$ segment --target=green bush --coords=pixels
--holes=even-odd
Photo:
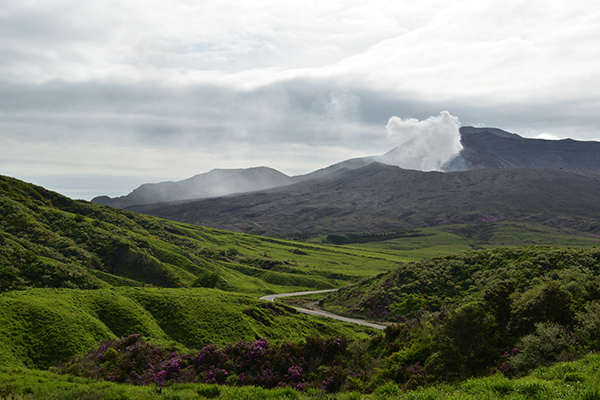
[[[572,335],[563,326],[553,323],[539,323],[535,325],[535,333],[525,336],[518,342],[517,351],[509,360],[509,365],[514,369],[517,374],[523,374],[539,366],[546,366],[558,361],[564,361],[573,359],[575,355],[575,341]]]
[[[442,327],[439,337],[439,351],[448,371],[469,376],[480,374],[498,358],[499,352],[496,345],[497,328],[494,317],[487,313],[483,306],[477,303],[470,303],[449,314],[442,322]]]
[[[584,312],[577,315],[575,319],[576,321],[576,332],[587,346],[592,350],[600,351],[600,301],[596,301],[586,304]]]
[[[572,315],[569,306],[572,297],[570,293],[566,290],[556,281],[549,281],[537,285],[530,290],[522,294],[514,303],[511,314],[511,318],[507,329],[515,336],[519,336],[531,333],[535,330],[535,324],[539,322],[552,322],[566,326],[570,324],[572,320]]]
[[[216,272],[207,271],[197,276],[199,277],[194,281],[192,286],[195,287],[214,288],[225,289],[227,285],[226,281],[221,278]]]
[[[375,398],[382,399],[388,398],[391,396],[397,396],[402,392],[396,383],[392,382],[389,382],[377,387],[373,393]]]

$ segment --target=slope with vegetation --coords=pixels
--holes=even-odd
[[[324,398],[393,398],[403,391],[413,398],[438,396],[452,398],[547,396],[571,394],[585,398],[596,398],[597,357],[591,356],[572,364],[540,370],[525,380],[508,380],[540,366],[544,368],[558,361],[569,361],[600,349],[600,250],[592,247],[597,238],[562,236],[558,230],[543,231],[536,237],[544,242],[577,244],[583,247],[513,247],[463,252],[474,247],[490,247],[519,237],[534,241],[537,234],[516,231],[493,218],[434,228],[329,237],[331,243],[347,238],[347,245],[287,241],[198,227],[68,199],[53,192],[9,178],[0,179],[0,366],[0,397],[43,398],[109,398]],[[323,307],[343,313],[400,322],[382,332],[302,315],[286,305],[257,301],[258,294],[338,287],[350,285],[324,300]],[[568,370],[569,378],[555,379],[560,369]],[[479,382],[470,377],[498,373]],[[533,227],[524,221],[518,229]],[[434,258],[443,252],[456,254]],[[142,391],[131,384],[145,385]]]
[[[37,287],[56,287],[94,289],[115,286],[149,286],[169,287],[216,286],[225,290],[258,294],[300,289],[322,289],[338,287],[373,273],[390,269],[399,258],[391,255],[372,257],[365,251],[339,249],[313,244],[304,244],[221,231],[182,224],[134,213],[69,199],[53,192],[9,178],[0,177],[0,291]]]
[[[360,250],[350,250],[264,238],[185,225],[129,212],[69,199],[53,192],[6,177],[0,177],[0,316],[0,361],[26,366],[47,367],[54,362],[85,352],[103,340],[130,334],[141,334],[156,340],[175,341],[182,346],[200,347],[208,343],[221,344],[267,336],[274,340],[299,340],[307,335],[364,335],[363,330],[338,323],[324,323],[298,314],[292,309],[258,301],[259,295],[288,291],[336,288],[379,271],[391,270],[398,257],[373,254]]]
[[[495,370],[511,374],[522,374],[539,365],[549,365],[554,362],[571,360],[590,351],[597,352],[600,348],[600,249],[537,247],[523,247],[472,251],[425,261],[406,263],[397,269],[329,294],[322,304],[325,309],[347,315],[399,322],[393,328],[389,328],[383,341],[388,356],[381,371],[384,377],[409,382],[413,375],[410,370],[420,369],[422,378],[432,377],[448,379],[465,378]]]

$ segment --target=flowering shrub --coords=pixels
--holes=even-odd
[[[299,390],[309,387],[319,387],[328,391],[337,391],[344,384],[347,374],[341,355],[345,353],[348,344],[346,339],[336,337],[325,339],[310,337],[303,344],[284,343],[273,347],[265,337],[254,341],[233,343],[220,347],[213,344],[207,345],[195,354],[186,354],[170,351],[145,341],[140,335],[131,335],[122,339],[103,342],[100,346],[83,357],[73,360],[61,368],[62,372],[97,379],[141,385],[153,384],[162,386],[178,382],[188,382],[210,384],[232,384],[240,386],[250,385],[268,388],[289,387]]]

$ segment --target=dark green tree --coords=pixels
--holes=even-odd
[[[565,326],[569,326],[572,321],[572,317],[570,308],[571,294],[558,283],[554,281],[548,281],[539,284],[521,295],[514,303],[512,308],[510,320],[508,326],[509,333],[516,337],[522,336],[531,333],[535,330],[535,324],[539,322],[553,322]]]

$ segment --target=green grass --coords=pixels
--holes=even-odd
[[[344,247],[378,253],[388,257],[393,256],[404,262],[415,261],[471,250],[472,249],[467,240],[459,235],[447,232],[442,228],[437,227],[435,228],[419,228],[414,230],[424,234],[423,236],[417,237],[403,238],[359,244],[344,245]]]
[[[457,385],[440,385],[406,392],[402,392],[393,384],[382,385],[371,394],[362,394],[355,392],[344,392],[336,394],[327,394],[315,389],[301,393],[286,389],[269,390],[252,387],[233,387],[202,384],[176,384],[162,389],[160,394],[155,386],[145,386],[139,387],[108,382],[88,380],[83,378],[60,375],[47,371],[40,371],[19,367],[0,367],[0,397],[19,399],[161,399],[201,399],[206,398],[229,399],[321,399],[362,400],[412,399],[416,400],[437,399],[473,400],[498,399],[512,400],[539,399],[571,399],[594,400],[600,398],[600,355],[589,355],[582,359],[568,363],[561,363],[549,368],[539,368],[526,377],[512,380],[498,374],[483,378],[470,379]]]
[[[47,368],[53,363],[87,352],[102,340],[121,337],[135,333],[157,341],[173,341],[188,347],[199,348],[209,343],[224,344],[237,341],[247,341],[267,336],[271,342],[299,341],[308,336],[323,336],[342,335],[358,339],[367,337],[373,330],[352,325],[304,315],[284,306],[261,301],[247,295],[224,292],[217,289],[114,288],[97,290],[49,289],[37,289],[9,292],[0,295],[0,360],[3,364]]]
[[[152,389],[68,379],[26,368],[47,368],[54,363],[87,352],[101,341],[137,332],[154,341],[176,348],[197,348],[208,343],[224,344],[236,341],[268,337],[270,341],[300,341],[309,336],[342,335],[357,339],[366,338],[373,332],[369,329],[300,314],[280,304],[260,302],[257,297],[265,294],[342,287],[394,269],[401,263],[435,258],[478,248],[510,247],[537,244],[593,248],[600,243],[600,239],[537,223],[506,221],[494,224],[464,225],[417,229],[423,235],[337,246],[314,242],[304,243],[199,227],[71,200],[52,192],[8,178],[0,177],[0,293],[0,365],[11,367],[0,370],[0,396],[10,390],[14,398],[157,398]],[[441,386],[407,393],[406,398],[498,398],[489,388],[517,398],[565,397],[563,385],[588,385],[575,392],[575,398],[598,399],[598,389],[590,386],[589,368],[565,371],[568,381],[549,378],[552,368],[521,381],[511,381],[498,377],[466,382],[464,387]],[[223,388],[219,398],[284,398],[286,394],[251,388]],[[161,398],[198,398],[198,386],[166,388]],[[207,272],[216,273],[223,283],[221,289],[195,288],[198,278]],[[342,394],[338,398],[393,398],[391,386],[369,396],[352,393]],[[327,398],[321,392],[302,393],[302,398]],[[463,276],[442,282],[466,282]],[[46,383],[48,391],[50,397],[41,397]],[[483,282],[486,276],[473,276]]]
[[[520,247],[528,245],[539,245],[571,247],[589,247],[600,246],[600,237],[592,235],[584,235],[571,230],[524,222],[503,221],[496,223],[473,225],[454,225],[414,229],[420,236],[357,244],[351,244],[340,246],[345,248],[362,250],[380,254],[384,257],[396,257],[405,262],[418,261],[478,249],[486,249],[500,247]]]
[[[345,249],[330,245],[302,243],[206,228],[163,220],[157,218],[70,199],[36,186],[0,176],[0,291],[38,287],[56,287],[90,289],[125,286],[193,287],[199,276],[209,272],[217,273],[225,283],[222,288],[231,291],[259,295],[267,293],[340,287],[376,273],[392,269],[399,258],[391,254],[378,254],[359,249]]]

